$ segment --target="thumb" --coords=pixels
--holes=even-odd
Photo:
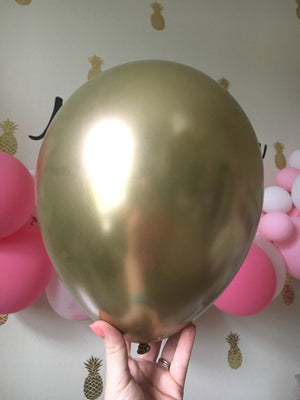
[[[112,390],[114,385],[120,388],[127,385],[130,378],[130,374],[128,364],[128,355],[126,343],[122,334],[119,330],[115,328],[111,325],[106,322],[101,320],[93,323],[90,327],[98,336],[102,337],[105,345],[106,359],[106,389]]]

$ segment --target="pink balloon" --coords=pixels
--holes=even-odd
[[[275,292],[273,298],[274,299],[279,296],[283,289],[285,283],[286,275],[286,266],[283,258],[281,254],[274,244],[268,241],[261,237],[255,236],[254,243],[260,247],[269,257],[272,263],[275,270],[277,284]]]
[[[15,232],[23,226],[29,218],[35,205],[34,185],[32,177],[28,169],[18,160],[14,157],[4,152],[0,152],[0,234],[0,239]]]
[[[259,223],[259,235],[270,241],[277,242],[281,242],[287,240],[292,234],[294,229],[293,224],[290,217],[286,213],[279,211],[274,211],[266,214],[262,217]]]
[[[286,167],[278,172],[276,176],[276,184],[290,193],[292,188],[293,183],[296,178],[300,173],[300,169],[299,169],[292,167]]]
[[[300,174],[295,180],[292,187],[291,195],[294,206],[300,211]]]
[[[300,212],[294,205],[291,210],[287,213],[288,216],[293,217],[300,217]]]
[[[294,227],[293,233],[290,238],[286,241],[281,243],[276,243],[277,250],[279,250],[285,261],[288,274],[289,274],[296,279],[300,279],[300,217],[290,217]]]
[[[276,274],[274,268],[270,259],[264,251],[260,247],[253,243],[247,256],[240,269],[230,284],[214,304],[219,309],[229,314],[237,316],[247,316],[255,314],[263,310],[273,299],[276,289]]]
[[[50,281],[46,289],[46,296],[51,306],[58,315],[66,319],[73,320],[85,320],[90,318],[79,306],[74,300],[71,295],[64,286],[55,269],[53,269]]]
[[[0,313],[5,314],[15,313],[27,307],[35,301],[44,291],[50,279],[52,269],[52,265],[45,248],[40,231],[37,225],[25,225],[15,233],[0,240]]]

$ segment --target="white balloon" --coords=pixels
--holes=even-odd
[[[274,299],[279,296],[283,289],[285,283],[286,275],[286,266],[283,258],[281,254],[277,248],[270,242],[261,237],[255,236],[254,243],[260,247],[269,257],[274,267],[276,275],[277,280],[277,284],[275,292],[273,298]]]
[[[300,169],[300,150],[295,150],[290,156],[289,160],[288,162],[289,166]]]
[[[293,204],[292,201],[291,195],[284,189],[278,186],[269,186],[264,189],[263,210],[263,211],[267,212],[278,211],[287,212],[291,209]]]
[[[295,180],[293,184],[291,194],[292,200],[294,204],[294,205],[300,212],[300,174]]]
[[[85,320],[90,318],[79,306],[75,301],[71,295],[64,286],[57,273],[54,269],[53,269],[51,278],[45,292],[49,303],[55,312],[62,317],[66,319],[73,320]]]

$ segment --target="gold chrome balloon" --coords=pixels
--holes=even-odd
[[[63,282],[84,310],[95,320],[102,318],[114,324],[132,341],[147,342],[171,335],[202,313],[222,292],[234,277],[247,253],[255,233],[261,210],[263,188],[262,161],[257,139],[248,118],[230,94],[211,78],[191,67],[165,61],[140,61],[119,66],[101,73],[79,88],[62,107],[50,125],[39,155],[37,174],[38,213],[42,232],[49,254]]]

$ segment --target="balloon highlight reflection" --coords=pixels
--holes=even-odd
[[[108,119],[102,121],[90,130],[87,136],[84,154],[84,161],[88,177],[91,186],[94,190],[94,195],[99,203],[99,210],[104,213],[108,213],[122,203],[126,194],[127,181],[130,175],[133,162],[134,140],[129,128],[121,121],[115,119]]]

